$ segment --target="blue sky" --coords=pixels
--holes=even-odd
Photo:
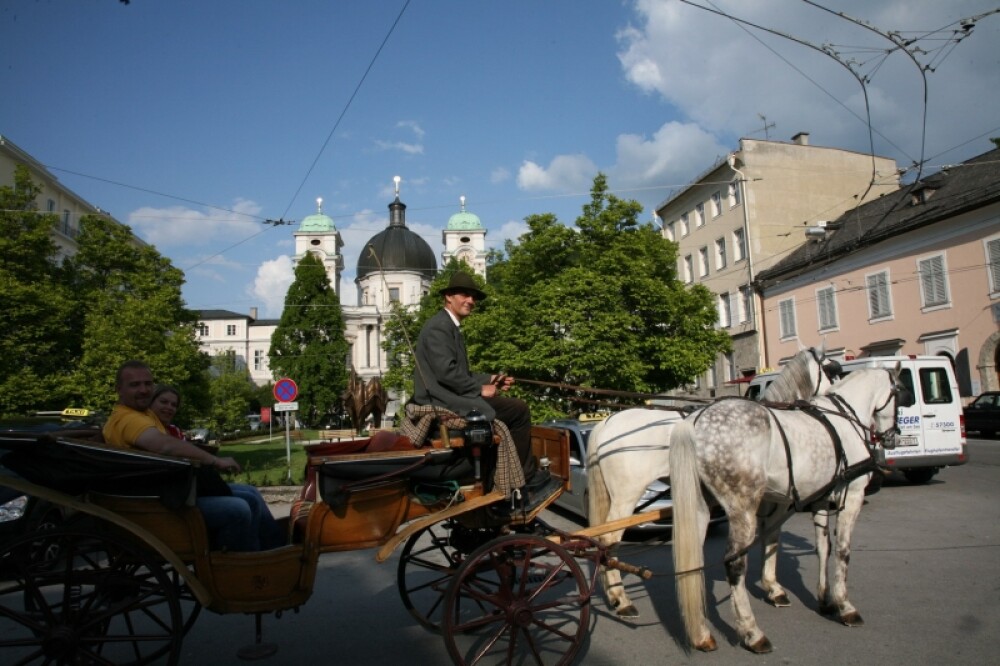
[[[354,268],[365,241],[387,226],[393,176],[400,175],[408,225],[441,252],[441,230],[463,196],[488,229],[487,243],[494,248],[523,232],[526,215],[550,212],[572,225],[599,170],[607,174],[612,191],[643,203],[647,212],[745,138],[764,138],[764,116],[772,139],[786,140],[799,131],[810,131],[812,144],[869,152],[861,87],[843,65],[807,46],[748,27],[678,0],[496,0],[240,1],[62,0],[4,0],[0,5],[0,132],[44,164],[69,188],[131,227],[186,272],[185,299],[191,309],[218,308],[277,317],[291,275],[292,229],[261,224],[266,219],[300,220],[315,211],[318,196],[346,242],[342,303],[355,303]],[[817,45],[829,43],[841,59],[868,75],[876,151],[907,167],[924,156],[929,170],[985,152],[1000,129],[1000,15],[987,16],[953,49],[933,51],[951,42],[925,39],[918,60],[929,65],[925,134],[922,79],[915,63],[897,51],[877,66],[873,49],[892,46],[876,34],[799,0],[698,0],[702,4]],[[999,0],[829,0],[828,5],[883,29],[927,33],[999,7]]]

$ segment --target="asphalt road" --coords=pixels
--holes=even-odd
[[[756,582],[750,586],[756,618],[775,646],[773,654],[754,656],[739,646],[733,630],[728,588],[720,566],[708,570],[710,619],[721,647],[714,654],[688,653],[682,648],[682,631],[676,614],[669,544],[628,544],[619,555],[625,561],[647,566],[658,573],[650,582],[627,577],[628,592],[642,613],[637,622],[625,623],[616,619],[599,596],[591,615],[592,631],[577,663],[590,665],[631,664],[765,665],[782,664],[996,664],[1000,637],[1000,447],[998,440],[970,440],[971,463],[944,470],[927,486],[911,486],[901,479],[891,479],[880,492],[868,498],[855,532],[849,579],[850,596],[866,621],[865,627],[848,628],[815,613],[816,561],[810,517],[794,516],[783,535],[778,577],[791,595],[793,606],[779,609],[767,605]],[[378,565],[369,551],[322,555],[312,599],[298,612],[264,618],[264,641],[278,644],[278,653],[261,664],[347,663],[352,664],[447,664],[449,659],[441,638],[422,629],[402,606],[395,584],[397,558]],[[253,617],[203,614],[185,640],[181,664],[218,666],[247,663],[236,658],[236,649],[254,641]],[[725,542],[725,527],[711,532],[706,551],[706,562],[719,562]],[[551,515],[552,522],[572,528],[575,523],[565,515]],[[751,557],[752,580],[758,578],[759,558],[756,550]]]

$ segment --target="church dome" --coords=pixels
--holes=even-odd
[[[317,213],[305,217],[300,224],[298,231],[306,233],[323,233],[336,231],[333,219],[322,213],[322,198],[317,198]]]
[[[401,271],[417,272],[431,280],[437,273],[437,264],[435,255],[429,244],[420,236],[407,228],[405,222],[405,205],[400,201],[397,193],[396,199],[389,205],[390,219],[388,228],[372,237],[361,252],[357,264],[356,279],[360,280],[380,270],[379,261],[386,272]],[[370,250],[374,249],[375,258]]]
[[[447,230],[470,230],[483,228],[480,218],[476,215],[470,212],[466,211],[465,204],[465,196],[460,197],[461,205],[461,211],[453,215],[449,218]]]

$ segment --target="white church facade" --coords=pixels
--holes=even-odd
[[[387,358],[383,349],[384,325],[391,312],[391,303],[398,302],[405,307],[416,307],[438,272],[437,257],[427,241],[406,226],[405,215],[406,205],[400,201],[398,183],[396,178],[396,197],[388,207],[390,215],[387,227],[367,241],[359,253],[355,281],[357,304],[342,306],[351,366],[363,380],[381,376],[387,370]],[[246,314],[223,310],[199,310],[198,337],[203,349],[211,355],[234,353],[238,363],[246,365],[255,384],[264,385],[274,380],[268,361],[270,341],[278,323],[278,319],[258,319],[256,307]],[[296,265],[308,252],[317,256],[325,266],[331,287],[342,298],[341,275],[344,269],[343,240],[332,219],[322,212],[322,200],[318,200],[317,212],[303,219],[294,232]],[[442,266],[453,258],[465,260],[479,275],[485,275],[486,266],[485,229],[477,216],[466,210],[463,195],[460,211],[451,216],[442,234]],[[394,405],[390,404],[388,415],[394,413]]]

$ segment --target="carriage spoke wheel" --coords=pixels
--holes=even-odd
[[[448,651],[456,664],[570,664],[584,641],[589,624],[590,592],[588,581],[575,559],[561,546],[539,536],[514,534],[497,538],[473,552],[459,568],[445,597],[442,630]]]
[[[440,631],[444,597],[452,578],[463,558],[461,553],[450,544],[451,523],[446,522],[430,526],[412,535],[407,541],[401,553],[397,570],[397,584],[404,606],[422,626],[436,632]]]
[[[117,664],[178,663],[183,633],[182,618],[175,587],[159,563],[150,553],[116,537],[66,529],[59,529],[22,537],[9,543],[0,554],[4,569],[0,587],[0,614],[4,627],[0,635],[0,653],[5,664]],[[41,552],[56,556],[40,559],[34,556]]]

